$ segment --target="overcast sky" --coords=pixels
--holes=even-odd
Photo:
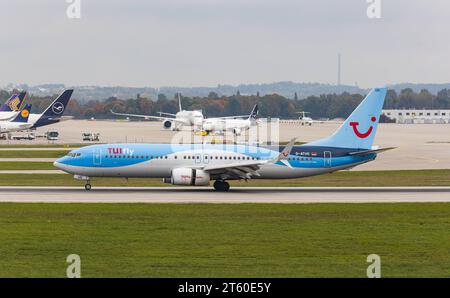
[[[342,83],[364,87],[405,82],[441,83],[450,81],[450,0],[382,0],[382,19],[369,19],[366,14],[367,0],[121,0],[81,0],[81,19],[73,20],[66,17],[67,0],[0,0],[0,87],[9,83],[41,84],[46,83],[63,83],[67,85],[176,86],[215,86],[219,84],[266,83],[282,81],[337,83],[337,53],[342,52]]]

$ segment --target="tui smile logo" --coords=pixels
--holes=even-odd
[[[359,122],[349,122],[350,126],[352,126],[354,132],[356,136],[357,136],[360,138],[366,138],[371,134],[373,130],[373,126],[371,125],[367,131],[363,133],[361,133],[358,129]],[[371,120],[372,122],[376,122],[376,117],[372,117]]]

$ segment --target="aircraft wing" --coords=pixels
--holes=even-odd
[[[274,158],[266,160],[254,160],[243,162],[229,163],[227,164],[209,165],[202,168],[205,171],[215,174],[220,174],[226,178],[252,179],[251,178],[252,175],[259,176],[258,171],[262,165],[272,163],[281,162],[287,166],[291,167],[289,163],[286,160],[290,153],[295,143],[296,139],[294,137],[288,144],[280,154]]]
[[[176,115],[171,113],[162,112],[158,112],[159,115],[162,116],[160,115],[165,115],[169,116],[176,117]]]
[[[238,115],[236,116],[230,116],[218,117],[208,118],[211,119],[228,119],[243,118],[248,118],[248,115]]]
[[[155,116],[145,115],[134,114],[118,113],[111,110],[111,113],[115,115],[130,117],[134,117],[143,118],[147,120],[149,119],[164,120],[169,120],[178,123],[182,124],[186,124],[186,122],[185,121],[174,118],[166,117]]]
[[[212,165],[203,167],[203,170],[209,172],[213,174],[220,174],[226,178],[230,178],[249,179],[254,175],[259,176],[258,171],[262,165],[266,164],[270,162],[269,160],[252,160],[252,161],[237,163],[226,164],[216,165]]]
[[[111,109],[111,113],[115,115],[122,116],[131,117],[135,117],[147,119],[155,119],[162,120],[169,119],[166,117],[155,116],[145,115],[133,114],[119,113],[115,112],[112,110]]]

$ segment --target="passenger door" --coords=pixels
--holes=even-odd
[[[210,158],[208,154],[204,154],[203,156],[203,160],[204,164],[208,164],[209,162],[209,160]]]
[[[195,164],[200,164],[202,160],[201,156],[202,157],[200,153],[198,153],[194,155],[195,160]]]
[[[93,158],[93,162],[94,166],[100,166],[101,164],[102,156],[102,152],[101,148],[95,148],[94,151]]]
[[[327,168],[331,167],[332,159],[331,161],[332,157],[331,151],[324,151],[324,167],[328,167]]]

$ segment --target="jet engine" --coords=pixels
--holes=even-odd
[[[202,170],[193,169],[189,168],[177,168],[172,170],[172,176],[169,182],[174,185],[188,185],[205,186],[209,185],[210,179],[210,174]],[[168,179],[164,179],[164,182],[168,183]]]
[[[163,127],[166,129],[170,129],[172,126],[172,121],[168,120],[165,120],[163,123]]]
[[[213,131],[215,128],[213,124],[209,122],[205,122],[207,123],[204,123],[202,129],[205,131]]]
[[[241,129],[239,128],[233,128],[233,130],[232,130],[234,135],[239,136],[241,133]]]

